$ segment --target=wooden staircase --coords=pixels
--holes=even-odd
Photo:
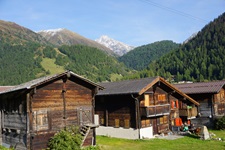
[[[80,128],[80,132],[83,137],[83,139],[81,145],[81,147],[84,143],[84,142],[90,131],[91,127],[86,125],[82,125]]]

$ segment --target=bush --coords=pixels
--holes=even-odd
[[[48,144],[49,148],[49,149],[60,150],[77,150],[81,149],[82,136],[81,135],[79,132],[79,128],[74,126],[70,126],[72,127],[67,127],[66,129],[62,130],[56,134],[51,139]]]
[[[223,117],[216,120],[215,123],[215,128],[219,130],[225,130],[225,116],[223,116]]]
[[[7,148],[5,147],[0,145],[0,150],[15,150],[12,148]]]

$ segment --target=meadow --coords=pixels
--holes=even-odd
[[[225,131],[214,130],[210,130],[209,133],[213,133],[217,136],[213,136],[211,140],[202,140],[198,137],[194,135],[190,135],[179,138],[174,140],[162,139],[155,138],[155,139],[135,140],[122,139],[103,136],[97,136],[97,145],[99,146],[100,150],[225,150]],[[219,138],[222,140],[217,140]]]

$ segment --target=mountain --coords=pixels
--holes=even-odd
[[[118,58],[118,60],[122,62],[127,66],[133,69],[137,70],[141,70],[147,68],[148,65],[153,61],[158,59],[162,56],[179,47],[179,44],[175,43],[172,41],[164,40],[166,41],[160,41],[145,45],[137,47],[131,51],[124,55]]]
[[[120,56],[124,55],[125,54],[135,48],[132,46],[130,46],[119,41],[113,39],[105,35],[104,35],[102,36],[98,39],[94,40],[97,42],[109,48],[110,49],[116,54]]]
[[[22,44],[26,42],[33,42],[43,44],[49,44],[41,35],[37,34],[33,31],[27,28],[21,26],[15,23],[6,21],[0,20],[0,38],[1,38],[0,40],[4,40],[3,39],[9,42],[10,42],[15,45],[16,44]]]
[[[208,24],[193,38],[186,43],[182,45],[177,49],[165,55],[158,60],[150,64],[147,69],[146,69],[132,77],[142,77],[159,75],[172,80],[173,77],[177,81],[197,81],[216,80],[220,80],[225,79],[225,66],[224,68],[225,60],[224,58],[225,54],[225,13],[224,13],[218,17]]]
[[[37,33],[41,35],[49,42],[56,46],[69,45],[84,45],[97,48],[106,52],[111,55],[115,55],[110,49],[94,41],[84,37],[76,33],[66,29],[61,28],[57,29],[44,30],[37,32]]]
[[[131,72],[125,65],[121,63],[113,56],[109,55],[101,50],[97,48],[92,47],[85,45],[70,45],[56,46],[52,43],[51,45],[42,35],[36,33],[31,30],[11,22],[1,21],[0,24],[0,79],[0,85],[16,85],[40,77],[48,75],[53,74],[59,73],[66,70],[70,70],[78,74],[91,80],[96,82],[107,81],[113,81],[118,80]]]

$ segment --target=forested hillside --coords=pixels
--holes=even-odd
[[[216,80],[220,80],[225,78],[225,66],[224,68],[225,60],[225,17],[225,13],[224,13],[212,22],[207,25],[192,39],[187,43],[183,45],[179,48],[177,50],[173,51],[168,54],[163,56],[161,59],[151,63],[148,67],[149,68],[137,74],[132,76],[132,78],[138,78],[142,77],[159,75],[164,77],[170,79],[174,77],[175,81],[179,81],[183,80],[188,81],[193,81]]]
[[[129,74],[130,70],[123,64],[118,62],[118,61],[115,57],[111,56],[99,49],[83,45],[79,45],[63,46],[57,48],[53,45],[48,43],[42,36],[28,29],[11,22],[0,21],[0,86],[5,85],[16,85],[40,77],[47,75],[58,73],[66,70],[70,70],[91,80],[96,82],[107,81],[105,80],[111,81],[118,80],[125,75]]]
[[[75,45],[71,46],[63,46],[59,47],[59,51],[65,55],[59,55],[56,60],[56,64],[63,66],[68,70],[71,70],[94,81],[106,81],[117,80],[121,78],[125,75],[127,75],[129,70],[126,68],[124,64],[118,62],[114,57],[107,55],[103,52],[102,51],[95,48],[90,47],[81,45]]]
[[[40,74],[41,75],[46,75],[46,71],[40,66],[41,59],[38,57],[35,58],[35,54],[41,46],[38,44],[32,43],[20,45],[13,45],[1,42],[0,43],[0,85],[13,85],[25,82],[30,80],[36,78],[36,75]]]
[[[179,47],[179,44],[177,44],[172,41],[166,41],[166,40],[164,41],[154,42],[154,43],[146,45],[141,46],[136,48],[124,55],[120,57],[119,56],[119,61],[123,62],[126,66],[137,70],[142,70],[146,68],[151,62],[158,59],[162,56]]]
[[[120,63],[113,57],[106,54],[100,50],[91,47],[79,45],[73,46],[63,46],[58,49],[48,46],[43,46],[39,44],[35,43],[31,43],[22,45],[13,45],[1,42],[0,43],[0,80],[0,85],[14,85],[22,83],[39,77],[51,74],[54,72],[57,72],[57,65],[65,69],[62,70],[70,70],[91,80],[96,82],[107,81],[105,80],[111,81],[118,80],[124,76],[128,74],[129,70],[124,65]],[[52,67],[51,65],[52,70],[46,70],[44,66],[49,64],[43,64],[42,62],[47,58],[53,61]]]

